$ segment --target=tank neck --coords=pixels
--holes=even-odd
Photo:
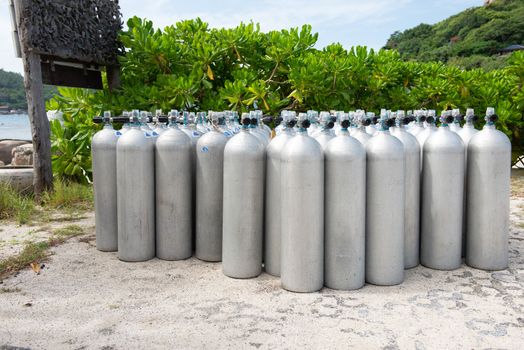
[[[297,134],[300,135],[307,135],[307,129],[302,127],[299,127],[297,131]]]
[[[483,128],[483,129],[490,130],[496,130],[496,128],[495,124],[485,124]]]
[[[349,136],[349,132],[347,128],[341,128],[339,131],[339,136]]]

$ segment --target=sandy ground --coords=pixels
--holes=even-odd
[[[318,293],[298,294],[281,290],[278,279],[265,274],[251,280],[235,280],[222,275],[220,263],[205,263],[193,258],[183,261],[169,262],[156,259],[142,263],[125,263],[118,260],[115,253],[101,253],[94,248],[92,215],[82,221],[83,227],[91,227],[87,236],[74,238],[53,249],[53,256],[38,276],[30,269],[4,280],[0,287],[0,320],[0,349],[141,349],[145,348],[200,349],[376,349],[486,349],[491,348],[522,349],[524,344],[524,199],[513,198],[511,202],[510,269],[498,272],[484,272],[464,266],[456,271],[437,271],[419,266],[406,272],[406,280],[401,286],[381,287],[369,285],[358,291],[342,292],[326,289]]]

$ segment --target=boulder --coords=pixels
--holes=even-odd
[[[31,144],[25,144],[17,147],[12,150],[12,158],[11,165],[16,166],[29,166],[33,164],[33,145]]]
[[[13,140],[3,140],[1,141],[0,142],[0,161],[1,161],[5,164],[10,164],[13,156],[12,153],[13,149],[21,145],[27,144],[31,143],[27,141]]]
[[[6,182],[12,185],[14,188],[23,193],[29,193],[33,191],[33,168],[15,168],[5,167],[0,169],[0,182]]]

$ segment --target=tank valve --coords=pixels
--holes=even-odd
[[[347,129],[350,125],[350,124],[349,120],[343,120],[342,122],[341,120],[341,125],[342,129]]]

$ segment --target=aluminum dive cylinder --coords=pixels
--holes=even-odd
[[[460,109],[453,109],[451,114],[453,118],[453,122],[449,125],[450,130],[457,133],[462,129],[461,125],[462,117],[460,114]]]
[[[223,235],[222,268],[225,275],[235,278],[250,278],[258,276],[262,269],[263,243],[263,228],[265,160],[265,148],[255,136],[249,132],[248,126],[251,120],[244,118],[242,131],[230,139],[227,143],[224,150],[223,223]]]
[[[404,279],[404,218],[405,176],[405,159],[403,143],[389,133],[388,128],[394,125],[391,119],[380,118],[380,128],[375,135],[366,143],[367,162],[366,203],[366,281],[371,284],[382,285],[395,285],[401,283]]]
[[[488,108],[486,115],[486,124],[483,129],[470,139],[468,146],[467,207],[466,262],[471,267],[486,270],[500,270],[508,267],[508,245],[510,189],[511,161],[511,143],[506,135],[495,128],[495,123],[498,119],[493,108]]]
[[[346,118],[340,121],[341,127],[339,135],[330,141],[325,150],[325,285],[331,289],[350,290],[361,288],[365,282],[365,230],[366,152],[364,146],[357,140],[350,136],[347,129],[350,123]]]
[[[425,128],[415,135],[421,149],[420,151],[421,153],[421,159],[423,159],[424,142],[428,139],[430,135],[431,135],[438,130],[435,124],[436,122],[436,113],[434,110],[430,110],[427,114],[428,114],[425,119],[424,123],[428,124]],[[423,166],[423,165],[423,161],[421,164],[421,171]]]
[[[327,143],[335,137],[333,130],[335,124],[332,118],[328,112],[322,112],[320,115],[320,125],[321,129],[319,133],[317,133],[315,137],[316,141],[320,144],[324,151]]]
[[[141,129],[138,111],[134,110],[130,118],[133,127],[120,137],[117,143],[117,201],[118,223],[118,256],[121,261],[145,261],[155,257],[155,159],[154,144],[147,132]]]
[[[466,235],[467,213],[466,207],[467,199],[467,172],[468,174],[467,165],[467,160],[468,154],[467,150],[470,139],[480,131],[475,128],[474,123],[478,120],[474,113],[474,109],[468,108],[466,112],[465,118],[465,123],[463,127],[458,132],[458,134],[461,138],[464,144],[465,148],[465,166],[464,189],[464,203],[463,207],[464,207],[463,213],[464,217],[463,224],[462,254],[465,258],[467,248]]]
[[[178,127],[175,114],[169,114],[169,127],[158,137],[155,147],[155,181],[156,203],[156,257],[165,260],[180,260],[192,257],[192,209],[193,205],[192,190],[192,179],[191,159],[193,150],[190,138],[182,131]]]
[[[371,139],[371,135],[369,135],[366,131],[367,126],[371,125],[371,119],[367,118],[363,112],[354,117],[357,118],[351,122],[355,124],[355,127],[351,129],[350,135],[356,139],[365,147],[366,143]]]
[[[375,116],[375,113],[371,112],[367,112],[366,117],[370,120],[370,124],[365,127],[365,131],[371,136],[375,135],[376,134],[378,130],[377,129],[376,124],[378,121],[378,117]]]
[[[114,130],[111,124],[112,120],[110,111],[105,111],[103,121],[105,126],[93,136],[91,146],[92,156],[93,178],[96,233],[96,246],[99,251],[117,251],[118,247],[117,188],[117,168],[116,148],[117,142],[121,133]]]
[[[426,117],[421,110],[417,110],[414,112],[414,116],[415,120],[413,125],[409,128],[408,132],[415,136],[415,137],[421,132],[424,130],[424,123],[426,119]]]
[[[266,272],[275,276],[280,276],[281,244],[281,215],[283,215],[282,199],[281,172],[281,156],[286,143],[294,136],[293,129],[295,122],[295,115],[291,113],[282,113],[283,119],[284,127],[279,135],[273,138],[266,149],[266,165],[265,208],[265,224],[264,247],[264,267]]]
[[[454,120],[450,114],[441,117],[441,126],[424,143],[422,180],[421,223],[421,249],[420,260],[423,265],[430,268],[442,270],[453,270],[461,266],[462,240],[463,200],[464,187],[464,144],[458,135],[450,130],[448,124]]]
[[[197,143],[196,160],[196,245],[195,254],[198,259],[209,261],[221,261],[222,257],[222,238],[223,194],[224,149],[228,139],[220,129],[218,125],[218,114],[215,112],[209,112],[209,118],[211,122],[212,130],[200,137]]]
[[[160,136],[163,132],[167,130],[166,124],[164,122],[160,121],[160,119],[162,115],[162,110],[158,109],[155,112],[154,122],[155,124],[155,128],[152,130],[155,132]]]
[[[261,144],[264,148],[269,144],[269,141],[263,133],[257,126],[258,122],[256,118],[253,113],[242,113],[242,122],[244,122],[244,119],[248,118],[250,119],[250,123],[248,127],[248,131],[256,137],[256,138]]]
[[[324,157],[322,148],[318,142],[306,133],[310,123],[305,113],[300,113],[298,119],[299,128],[297,134],[292,139],[288,141],[282,154],[282,206],[283,210],[282,217],[281,276],[282,287],[288,290],[296,292],[313,292],[321,289],[324,282]]]
[[[407,269],[415,267],[419,264],[420,223],[420,147],[414,135],[407,132],[406,127],[412,119],[405,117],[404,111],[398,111],[396,119],[397,127],[391,129],[391,134],[400,140],[404,146],[405,158],[405,186],[404,233],[404,262]]]

